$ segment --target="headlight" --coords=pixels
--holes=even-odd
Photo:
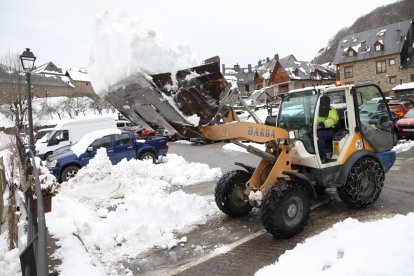
[[[51,161],[47,161],[46,166],[49,167],[55,167],[57,163],[57,160],[53,160]]]

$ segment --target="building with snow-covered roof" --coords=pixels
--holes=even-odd
[[[339,42],[333,63],[337,66],[338,74],[338,79],[345,84],[372,83],[379,85],[384,92],[390,93],[393,87],[400,84],[414,81],[414,25],[411,19],[346,36]]]
[[[273,59],[266,59],[265,63],[259,63],[258,66],[254,81],[255,89],[259,89],[266,88],[267,92],[270,96],[276,96],[280,94],[286,93],[291,90],[300,88],[332,84],[334,83],[336,78],[335,71],[329,66],[318,65],[305,61],[299,61],[292,55],[279,59],[277,54]]]
[[[75,87],[76,91],[83,93],[88,96],[92,96],[92,98],[95,94],[88,74],[86,69],[84,68],[80,68],[78,69],[71,69],[66,72],[66,76],[68,77]]]
[[[242,96],[247,96],[254,90],[253,86],[254,72],[250,63],[247,68],[243,68],[238,64],[237,64],[232,67],[226,67],[225,64],[222,64],[222,73],[225,79],[229,82],[236,82],[239,90],[241,92]]]
[[[32,92],[35,97],[57,97],[61,96],[76,97],[88,96],[93,98],[95,94],[89,80],[86,69],[79,69],[63,73],[62,69],[58,67],[52,62],[49,62],[34,68],[31,74],[31,78]],[[1,97],[11,91],[27,91],[25,72],[16,72],[6,66],[3,66],[0,71],[0,85]]]

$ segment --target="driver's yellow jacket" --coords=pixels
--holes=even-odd
[[[317,123],[319,124],[322,122],[324,124],[325,128],[333,128],[337,123],[339,119],[339,116],[335,108],[331,106],[330,105],[330,110],[328,116],[329,117],[320,117],[318,114]]]

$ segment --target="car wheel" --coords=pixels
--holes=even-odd
[[[354,164],[350,171],[345,185],[337,188],[338,195],[350,208],[361,208],[371,206],[378,198],[384,185],[384,180],[385,178],[383,169],[380,163],[376,160],[370,157],[366,157],[359,160]]]
[[[142,160],[152,160],[153,164],[154,163],[156,162],[156,158],[155,154],[154,154],[151,152],[145,152],[142,154],[141,155],[139,159]]]
[[[215,200],[218,207],[221,211],[231,216],[242,216],[247,214],[253,209],[249,202],[248,197],[244,193],[246,186],[247,181],[250,179],[251,175],[245,171],[239,170],[236,170],[225,173],[219,180],[215,189]]]
[[[64,169],[61,176],[62,182],[68,181],[70,179],[76,176],[78,171],[79,171],[79,168],[75,166],[69,166]]]
[[[261,207],[261,221],[267,231],[277,238],[288,238],[298,234],[303,231],[309,220],[310,214],[310,199],[306,190],[301,186],[294,182],[286,182],[280,179],[278,183],[270,188],[263,201]]]

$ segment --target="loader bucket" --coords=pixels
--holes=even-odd
[[[227,82],[220,72],[220,66],[219,58],[215,57],[206,61],[203,65],[179,71],[172,77],[171,73],[167,73],[148,76],[141,73],[136,74],[124,79],[111,87],[105,99],[113,105],[122,114],[131,121],[151,129],[163,128],[171,133],[181,132],[183,136],[189,136],[183,132],[197,132],[197,123],[194,123],[194,118],[188,118],[196,115],[199,119],[198,125],[205,125],[213,119],[217,112],[220,100],[224,96],[224,92],[227,86]]]

